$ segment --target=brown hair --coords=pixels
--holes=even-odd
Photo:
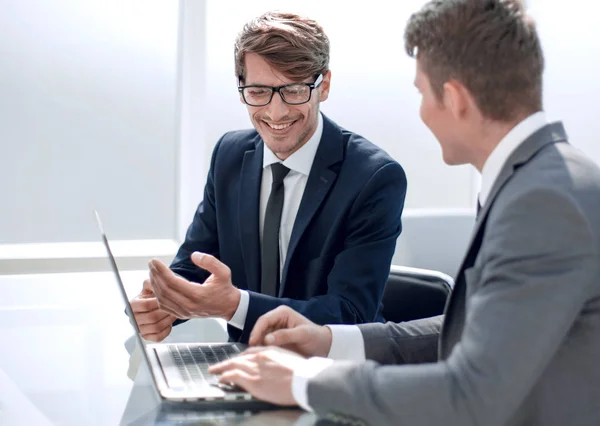
[[[524,12],[522,2],[518,0],[432,0],[410,17],[405,32],[405,49],[411,57],[417,57],[423,71],[427,74],[436,97],[441,100],[444,83],[455,78],[468,89],[485,117],[500,121],[512,121],[520,114],[538,112],[542,107],[542,77],[544,66],[544,57],[534,23]]]
[[[329,40],[322,28],[317,22],[308,18],[290,13],[268,12],[247,23],[236,39],[235,46],[235,68],[236,76],[243,82],[245,78],[245,66],[244,57],[246,53],[254,53],[259,55],[271,65],[290,79],[299,81],[326,73],[329,65]]]

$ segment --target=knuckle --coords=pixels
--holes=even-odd
[[[158,323],[162,320],[162,314],[159,310],[155,310],[157,311],[154,311],[149,314],[148,315],[149,322],[153,323],[151,324]]]
[[[147,340],[155,342],[157,341],[157,339],[156,335],[149,333],[144,333],[146,334],[142,334],[142,337]]]
[[[223,365],[225,365],[229,367],[233,367],[238,368],[238,367],[243,364],[240,361],[240,357],[236,358],[236,359],[228,361]]]
[[[247,383],[247,384],[252,386],[253,385],[259,384],[261,380],[260,376],[256,375],[252,375],[245,380]]]
[[[222,380],[226,382],[234,381],[239,379],[239,376],[237,372],[235,371],[227,371],[221,375]]]
[[[231,269],[225,265],[224,264],[223,273],[223,277],[228,280],[231,280]]]
[[[156,324],[146,324],[144,327],[146,333],[149,334],[155,334],[159,331]]]
[[[268,358],[266,352],[260,352],[256,354],[255,353],[255,357],[257,361],[262,362],[267,360]]]
[[[134,315],[133,320],[137,323],[140,330],[144,328],[147,323],[148,322],[144,319],[146,318],[144,314],[134,313]]]

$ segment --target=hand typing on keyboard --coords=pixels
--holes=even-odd
[[[208,372],[210,366],[230,359],[240,354],[239,349],[234,345],[206,345],[181,344],[177,345],[169,346],[169,350],[183,380],[188,387],[193,388],[200,388],[210,385],[217,386],[219,383],[219,376]],[[225,384],[222,390],[235,391],[232,389],[227,389],[227,384]]]

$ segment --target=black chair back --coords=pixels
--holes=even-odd
[[[436,271],[398,266],[392,266],[383,297],[383,315],[386,321],[401,322],[430,317],[442,314],[448,297],[454,284],[453,280],[445,274]]]

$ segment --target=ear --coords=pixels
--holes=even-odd
[[[236,86],[239,87],[244,85],[244,81],[241,78],[241,76],[237,77],[236,78]],[[242,93],[238,90],[239,98],[241,103],[245,105],[247,104],[244,101]]]
[[[330,88],[331,71],[327,71],[327,73],[323,76],[323,80],[321,84],[320,84],[318,88],[319,92],[319,101],[322,102],[326,100],[327,100]]]
[[[457,80],[450,80],[443,84],[443,104],[452,114],[456,120],[463,118],[467,112],[468,106],[471,104],[470,99],[470,95],[467,89]]]

